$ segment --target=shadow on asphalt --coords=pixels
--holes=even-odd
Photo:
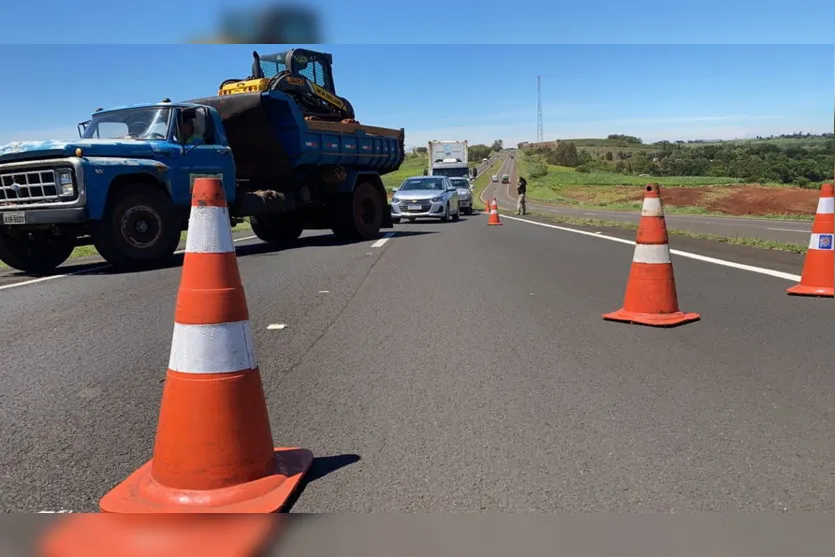
[[[102,267],[107,264],[99,259],[92,261],[88,258],[78,262],[63,265],[51,273],[41,274],[34,274],[12,271],[2,276],[6,278],[27,278],[31,279],[71,273],[84,273],[100,275],[115,275],[139,273],[164,269],[174,268],[182,266],[184,254],[177,254],[166,264],[147,271],[120,271],[108,266]],[[237,246],[236,252],[238,257],[269,254],[310,247],[342,246],[370,242],[370,240],[348,240],[340,239],[330,233],[300,238],[298,242],[292,245],[284,247],[276,247],[262,242]],[[395,227],[397,237],[418,236],[437,233],[430,231],[421,231],[399,230]],[[383,230],[383,234],[391,230]]]
[[[356,454],[343,454],[341,455],[322,457],[315,457],[309,470],[300,483],[298,488],[288,500],[281,512],[286,513],[290,511],[301,495],[302,495],[308,484],[342,468],[358,462],[361,458]]]

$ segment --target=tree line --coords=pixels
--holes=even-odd
[[[803,187],[817,187],[821,182],[832,179],[835,165],[835,141],[829,133],[813,143],[739,142],[726,142],[715,144],[683,144],[679,142],[660,142],[638,151],[616,149],[595,153],[579,148],[572,142],[560,142],[556,149],[539,147],[525,149],[526,153],[535,155],[548,164],[575,168],[579,172],[609,172],[633,175],[648,174],[656,176],[708,176],[736,178],[744,182],[794,184]],[[535,178],[547,175],[547,167],[540,163],[531,168],[530,175]],[[621,142],[627,142],[627,136],[608,136]]]

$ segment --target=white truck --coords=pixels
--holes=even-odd
[[[462,178],[469,178],[470,174],[468,162],[468,144],[467,140],[459,141],[445,140],[447,141],[430,141],[428,144],[429,164],[428,175],[435,175]]]

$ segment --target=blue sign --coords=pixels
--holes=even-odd
[[[818,249],[823,250],[833,250],[833,234],[821,234],[819,237],[819,244]]]

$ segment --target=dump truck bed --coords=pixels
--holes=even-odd
[[[291,97],[281,92],[269,91],[196,99],[189,102],[211,106],[221,115],[228,142],[233,151],[239,179],[251,180],[274,187],[282,180],[291,177],[299,166],[340,165],[358,170],[372,170],[383,175],[398,169],[405,157],[404,131],[364,125],[319,121],[306,121]]]

